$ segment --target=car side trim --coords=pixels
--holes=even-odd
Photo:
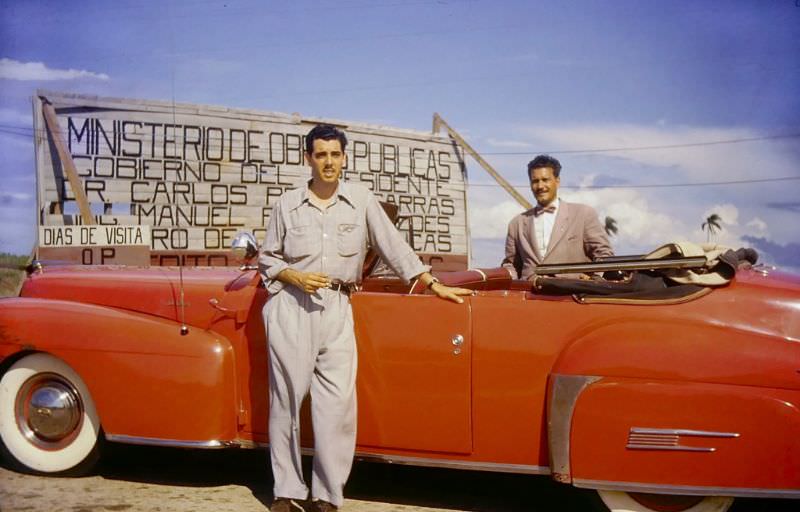
[[[424,458],[379,454],[364,452],[356,452],[354,457],[359,460],[394,464],[472,470],[510,473],[550,475],[550,468],[546,466],[481,462],[457,460]],[[247,440],[223,441],[216,440],[204,441],[184,441],[169,439],[150,438],[120,435],[105,435],[108,441],[131,444],[171,447],[213,449],[232,448],[243,448],[247,449],[268,448],[270,443],[258,442]],[[309,448],[301,448],[302,455],[314,455],[314,450]]]
[[[602,377],[595,376],[583,376],[561,375],[551,375],[551,394],[549,398],[548,423],[549,454],[553,477],[557,481],[568,484],[571,480],[571,472],[569,459],[570,451],[570,437],[572,416],[578,397],[585,388]]]
[[[572,483],[577,487],[586,488],[630,492],[654,493],[684,495],[715,496],[774,498],[800,499],[800,489],[775,489],[753,488],[725,487],[681,486],[637,483],[633,482],[619,482],[583,479],[574,479]]]
[[[196,441],[176,440],[172,439],[152,438],[122,435],[106,434],[105,437],[108,441],[128,444],[158,446],[167,447],[195,448],[210,449],[232,448],[239,447],[239,443],[235,441],[222,441],[218,440]]]
[[[424,458],[378,454],[362,452],[356,452],[355,458],[359,460],[395,464],[470,470],[525,474],[534,474],[545,475],[550,474],[550,468],[546,466],[495,463],[474,461]]]

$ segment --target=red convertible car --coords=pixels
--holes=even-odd
[[[549,273],[618,270],[622,281],[582,280],[548,277],[547,267],[535,282],[514,280],[505,268],[439,274],[441,281],[476,290],[462,305],[444,301],[391,277],[369,277],[352,297],[359,354],[358,458],[405,464],[548,475],[560,482],[594,490],[611,511],[724,511],[739,497],[800,498],[800,278],[762,267],[738,268],[725,286],[679,284],[663,277],[686,263],[680,258],[665,260],[624,260],[551,268]],[[38,265],[32,269],[18,297],[0,299],[0,438],[5,458],[18,470],[54,475],[78,474],[91,468],[106,441],[197,448],[253,448],[267,445],[267,345],[261,311],[267,295],[254,268],[96,267]]]

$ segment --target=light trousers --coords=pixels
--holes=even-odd
[[[302,401],[310,391],[315,453],[313,463],[311,499],[321,499],[340,507],[343,501],[343,489],[351,469],[355,449],[356,427],[356,387],[357,357],[352,312],[349,297],[340,292],[322,288],[312,296],[292,286],[288,285],[269,299],[263,309],[269,347],[269,431],[271,462],[274,480],[273,496],[304,500],[310,492],[303,478],[301,463],[299,418]]]

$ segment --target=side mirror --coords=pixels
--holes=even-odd
[[[251,232],[240,232],[236,234],[231,243],[231,248],[233,255],[240,264],[245,265],[249,264],[254,259],[258,253],[258,248],[257,241]]]

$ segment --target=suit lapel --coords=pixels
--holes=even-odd
[[[523,231],[521,240],[529,240],[536,264],[541,264],[543,257],[539,250],[535,231],[534,220],[534,216],[532,213],[525,216],[523,220],[524,220],[522,227]]]
[[[558,209],[556,213],[556,218],[548,245],[547,250],[548,254],[552,253],[557,245],[563,238],[569,225],[570,216],[571,212],[568,203],[562,200],[560,200]]]

